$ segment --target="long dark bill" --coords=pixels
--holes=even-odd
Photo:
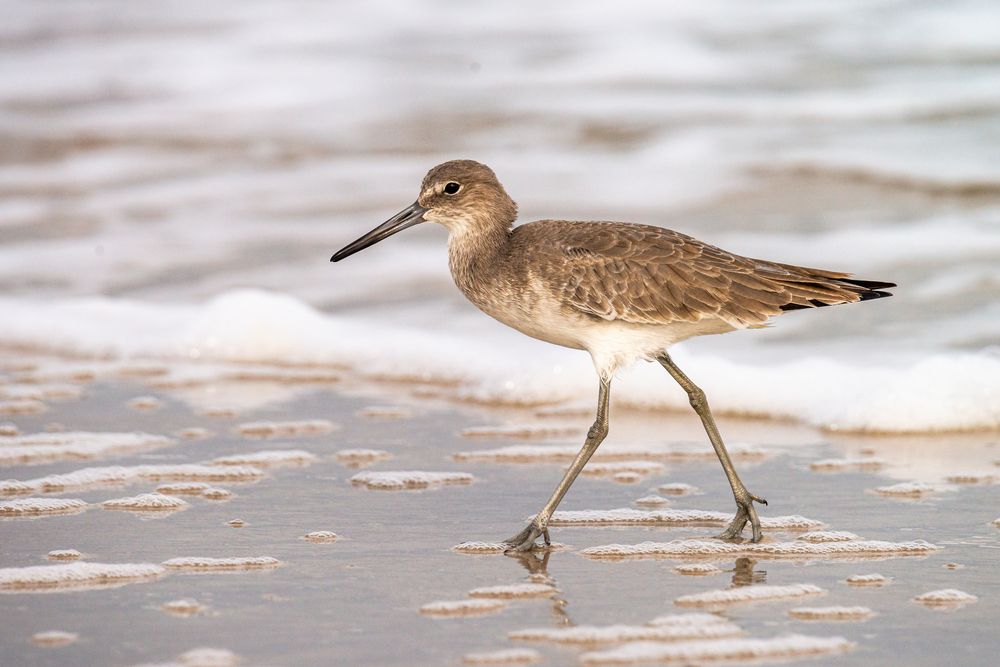
[[[331,262],[337,262],[378,242],[394,234],[424,221],[423,216],[427,209],[415,202],[410,206],[358,239],[335,253],[331,258]]]

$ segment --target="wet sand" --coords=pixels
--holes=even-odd
[[[580,553],[591,546],[709,537],[719,528],[658,526],[554,527],[552,537],[566,549],[523,557],[459,554],[451,548],[466,540],[494,541],[517,531],[549,494],[565,464],[453,460],[453,454],[516,445],[573,444],[574,438],[555,427],[528,440],[525,424],[586,424],[588,417],[553,417],[412,399],[413,387],[346,390],[346,385],[298,386],[290,398],[268,383],[230,383],[199,395],[152,389],[141,379],[101,379],[85,387],[80,398],[49,401],[46,413],[4,416],[27,435],[57,422],[68,431],[172,433],[199,426],[213,435],[94,460],[7,466],[0,477],[27,480],[88,467],[187,464],[260,451],[303,450],[316,458],[293,466],[262,467],[264,478],[252,483],[210,482],[234,493],[227,501],[176,494],[188,503],[182,511],[114,512],[94,505],[79,514],[0,519],[0,568],[62,564],[45,556],[52,550],[77,549],[86,563],[159,563],[185,557],[268,557],[281,562],[253,568],[175,569],[151,580],[89,590],[0,590],[5,629],[0,644],[3,665],[126,665],[174,660],[189,650],[206,647],[230,650],[250,665],[357,664],[373,665],[460,664],[466,654],[512,649],[535,649],[545,665],[579,665],[582,654],[616,647],[510,639],[507,634],[530,629],[645,624],[660,615],[702,611],[673,603],[679,597],[752,584],[818,586],[825,595],[725,605],[713,611],[756,640],[795,634],[850,640],[853,650],[809,659],[814,665],[989,664],[1000,645],[993,629],[1000,610],[996,568],[1000,485],[964,483],[914,501],[883,497],[869,490],[907,480],[938,484],[958,469],[996,474],[1000,449],[995,435],[894,438],[831,436],[793,424],[723,418],[722,429],[729,442],[756,446],[767,456],[738,462],[749,487],[772,501],[762,516],[801,515],[868,540],[899,542],[926,540],[942,548],[924,556],[874,559],[859,557],[594,559]],[[731,510],[724,478],[712,458],[679,458],[631,484],[606,476],[581,476],[562,506],[565,511],[627,508],[665,483],[682,482],[699,488],[694,495],[666,495],[669,509]],[[655,415],[618,410],[614,416],[608,447],[644,444],[710,450],[693,415]],[[433,485],[421,490],[372,490],[349,480],[360,471],[470,472],[473,483]],[[5,497],[79,498],[90,504],[152,492],[167,482],[144,480],[124,486]],[[239,423],[330,420],[334,430],[252,439],[237,430]],[[788,610],[831,606],[870,608],[867,620],[797,620]],[[223,404],[226,392],[279,397],[223,417],[201,415],[208,403]],[[912,597],[940,589],[958,589],[979,598],[961,607],[918,605]],[[817,472],[810,463],[852,457],[881,460],[881,471]],[[380,449],[392,457],[361,468],[346,467],[335,454],[343,449]],[[420,613],[425,604],[479,599],[477,613]],[[687,577],[673,568],[682,562],[711,562],[720,572]],[[874,573],[890,579],[887,586],[847,586],[846,577]],[[529,587],[469,596],[472,589],[530,583],[552,585],[551,593]],[[34,634],[55,630],[78,634],[73,642],[31,641]],[[127,407],[136,396],[153,396],[163,403],[154,410]],[[768,531],[767,542],[793,541],[801,532]],[[337,537],[313,541],[302,537],[316,531],[332,531]],[[507,425],[491,436],[485,425]],[[168,614],[166,604],[189,611]],[[175,603],[190,598],[203,607]]]

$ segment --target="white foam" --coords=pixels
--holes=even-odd
[[[135,496],[112,499],[101,502],[102,508],[109,509],[135,511],[175,511],[187,507],[188,503],[180,498],[174,496],[157,493],[146,493]]]
[[[870,608],[862,606],[826,606],[824,607],[799,607],[790,609],[787,613],[792,618],[800,620],[821,621],[851,621],[866,620],[874,616],[874,612]]]
[[[307,466],[316,461],[316,456],[307,451],[295,449],[289,450],[270,450],[241,454],[234,454],[216,458],[210,461],[210,465],[246,465],[263,468],[285,466]]]
[[[582,470],[582,474],[586,476],[615,476],[625,473],[644,476],[660,474],[664,469],[663,463],[649,461],[634,461],[594,462],[592,461]]]
[[[404,419],[414,416],[414,412],[411,408],[399,406],[368,406],[358,411],[358,416],[374,419]]]
[[[189,440],[201,440],[212,436],[213,434],[210,430],[200,427],[188,427],[179,430],[175,433],[178,437]]]
[[[696,612],[689,612],[685,613],[660,615],[647,623],[647,625],[654,626],[671,626],[678,627],[701,626],[717,624],[727,624],[731,622],[727,619],[714,613]]]
[[[303,536],[303,539],[315,543],[330,543],[336,541],[338,538],[337,534],[331,531],[322,530],[324,531],[313,531],[308,533]]]
[[[280,567],[282,563],[276,558],[264,556],[258,557],[183,557],[170,559],[162,563],[163,567],[173,570],[200,571],[218,571],[241,570],[271,569]]]
[[[164,405],[161,400],[153,396],[140,396],[129,400],[126,404],[129,408],[145,411],[161,409]]]
[[[461,616],[485,614],[502,610],[507,605],[503,600],[495,599],[468,599],[453,601],[439,601],[426,604],[420,607],[419,613],[434,616]]]
[[[209,484],[204,482],[177,482],[159,485],[155,490],[158,493],[169,495],[200,495],[206,490],[210,488]]]
[[[729,660],[746,660],[785,659],[846,652],[854,647],[853,643],[841,637],[817,637],[798,635],[788,635],[769,639],[739,638],[720,640],[706,640],[667,644],[656,642],[639,642],[627,644],[610,650],[585,653],[579,657],[584,664],[630,664],[650,662],[659,663],[675,662],[682,663]]]
[[[928,592],[918,595],[913,598],[914,601],[932,607],[957,607],[976,602],[978,601],[978,597],[960,590],[954,589],[943,589]]]
[[[379,472],[362,472],[351,477],[350,481],[355,484],[363,485],[371,489],[386,490],[421,489],[431,486],[472,483],[475,479],[471,474],[459,472],[394,471],[381,471]]]
[[[810,464],[810,469],[814,471],[826,472],[863,471],[874,472],[883,469],[887,464],[884,460],[872,457],[855,457],[853,458],[834,458],[819,460]]]
[[[531,649],[504,649],[496,651],[467,653],[463,657],[464,664],[481,665],[535,664],[541,661],[542,657],[538,652]]]
[[[201,497],[207,500],[218,501],[230,499],[233,495],[232,491],[223,488],[215,487],[210,487],[205,489],[200,493]]]
[[[246,522],[242,519],[237,518],[226,522],[226,526],[227,525],[233,528],[241,528],[245,526]]]
[[[48,552],[46,556],[49,560],[62,561],[73,561],[81,559],[83,554],[79,551],[74,549],[62,549],[60,550],[52,550]]]
[[[855,575],[848,576],[845,581],[848,585],[857,586],[863,586],[880,587],[888,584],[890,579],[878,573]]]
[[[997,476],[991,473],[977,472],[965,472],[953,474],[946,477],[947,482],[955,484],[966,484],[970,485],[987,484],[992,484],[997,480]]]
[[[70,514],[80,512],[87,508],[87,503],[78,499],[27,498],[3,502],[0,502],[0,517],[27,517],[60,514]]]
[[[664,494],[674,496],[692,495],[701,492],[697,487],[686,483],[675,482],[671,483],[663,484],[657,487],[657,491]]]
[[[268,438],[310,436],[327,434],[335,429],[336,425],[327,420],[319,419],[311,420],[277,421],[269,421],[249,422],[238,425],[237,431],[246,437],[257,438]]]
[[[564,644],[580,644],[585,645],[610,644],[639,641],[674,642],[686,640],[715,639],[740,636],[745,633],[737,626],[727,622],[710,622],[712,623],[666,624],[640,626],[628,625],[593,626],[588,625],[557,628],[534,628],[510,632],[507,637],[517,640],[544,641]]]
[[[679,606],[718,607],[734,604],[789,599],[822,595],[826,593],[824,589],[811,584],[773,585],[760,584],[729,589],[721,589],[679,596],[673,603]]]
[[[207,608],[196,600],[188,598],[184,598],[166,602],[160,607],[163,611],[173,616],[185,618],[202,612]]]
[[[943,490],[941,486],[923,482],[903,482],[891,485],[877,487],[873,489],[876,494],[893,497],[910,498],[918,498],[939,492]]]
[[[75,642],[79,637],[78,633],[56,630],[49,630],[35,633],[31,636],[31,640],[34,644],[42,646],[60,646],[69,644]]]
[[[797,536],[796,539],[802,541],[816,543],[841,542],[859,540],[860,538],[856,534],[846,531],[811,531]]]
[[[31,398],[21,398],[17,399],[0,400],[0,414],[11,415],[34,415],[43,413],[47,410],[47,406],[44,402]]]
[[[520,583],[518,584],[500,585],[476,588],[469,591],[468,595],[473,598],[489,598],[506,599],[540,597],[551,597],[557,590],[551,585],[539,583]]]
[[[864,540],[822,543],[814,543],[798,541],[784,542],[738,543],[718,541],[684,540],[663,543],[645,542],[633,545],[615,544],[591,547],[580,551],[581,555],[593,558],[666,557],[740,555],[767,558],[793,558],[800,557],[833,558],[846,556],[871,558],[925,555],[940,548],[923,540],[896,542]]]
[[[0,424],[0,437],[7,437],[16,436],[20,434],[20,430],[14,423],[5,422]]]
[[[368,449],[346,449],[337,451],[335,454],[337,461],[345,465],[352,466],[357,466],[366,465],[377,461],[390,459],[391,455],[384,450]]]
[[[550,520],[550,525],[699,525],[706,526],[725,525],[732,520],[732,514],[713,511],[669,508],[650,510],[627,508],[608,510],[555,511]],[[761,527],[780,530],[809,530],[823,526],[821,522],[795,515],[772,517],[761,517]]]
[[[643,507],[651,507],[660,508],[668,505],[672,502],[668,499],[657,495],[647,495],[633,501],[634,504]]]
[[[455,552],[474,555],[501,554],[506,552],[511,548],[510,544],[503,542],[468,541],[458,544],[450,549]],[[536,546],[535,551],[561,551],[569,548],[564,543],[552,542],[551,544],[542,546]]]
[[[6,568],[0,569],[0,592],[28,592],[113,586],[153,580],[165,575],[163,566],[152,564],[109,564],[82,562],[68,564]]]
[[[91,459],[166,446],[175,442],[170,438],[142,433],[108,433],[67,432],[63,433],[43,433],[8,437],[0,441],[0,466],[23,464],[33,465],[68,459]]]

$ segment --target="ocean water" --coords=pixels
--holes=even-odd
[[[676,228],[736,252],[898,282],[895,298],[870,303],[786,314],[773,328],[687,342],[674,355],[722,412],[798,419],[831,430],[905,433],[1000,428],[1000,9],[990,2],[737,2],[507,3],[490,7],[435,0],[416,3],[242,3],[0,2],[0,346],[72,357],[232,360],[345,366],[364,379],[417,380],[439,386],[447,398],[497,403],[590,405],[596,385],[587,355],[548,346],[505,329],[462,301],[447,272],[444,231],[425,224],[335,266],[327,262],[332,252],[410,203],[424,172],[439,161],[466,156],[491,164],[520,206],[522,221],[545,217],[628,220]],[[615,401],[637,408],[681,407],[685,398],[661,371],[642,364],[616,381]]]

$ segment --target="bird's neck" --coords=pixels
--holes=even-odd
[[[489,279],[499,273],[507,253],[510,237],[512,220],[491,218],[474,221],[478,224],[463,225],[450,230],[448,245],[450,270],[457,285],[471,300],[476,301],[474,293],[489,283]]]

